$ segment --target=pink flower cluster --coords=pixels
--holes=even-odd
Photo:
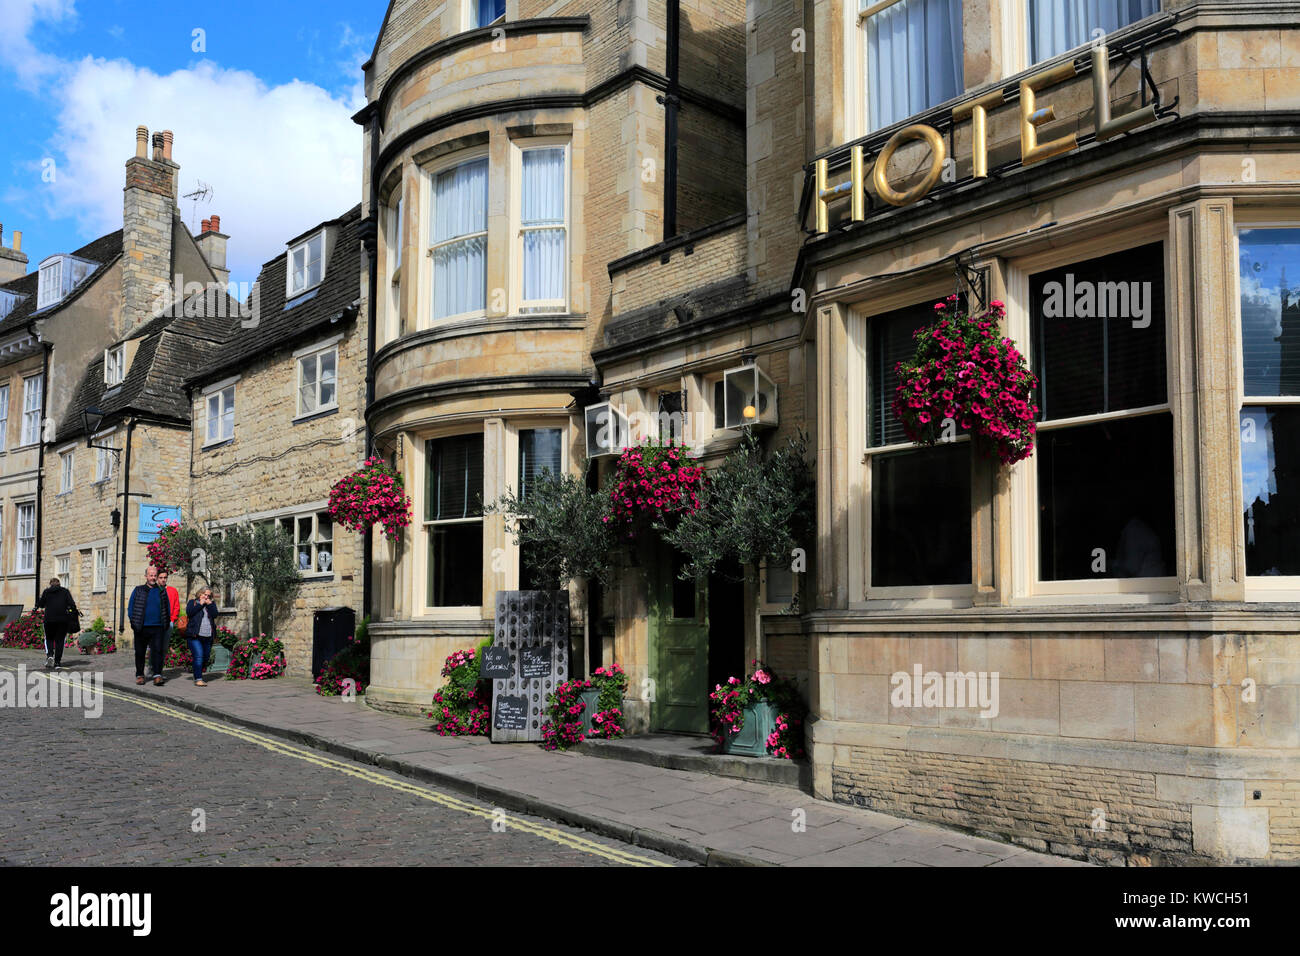
[[[327,509],[335,522],[352,531],[367,532],[376,525],[381,526],[385,535],[393,540],[399,540],[402,529],[411,524],[411,500],[404,492],[400,476],[381,458],[376,456],[367,459],[361,468],[339,480],[330,490]]]
[[[1039,382],[1010,338],[998,338],[999,323],[1005,315],[1004,303],[994,300],[985,314],[971,317],[958,308],[957,295],[935,304],[935,321],[915,333],[916,351],[911,361],[896,364],[898,379],[893,408],[909,440],[924,445],[935,445],[955,428],[970,434],[980,452],[1010,465],[1031,455],[1034,445],[1039,407],[1031,401]]]
[[[149,564],[161,570],[165,570],[170,573],[179,569],[185,562],[187,556],[178,552],[173,541],[180,531],[180,523],[173,519],[163,524],[155,526],[159,529],[154,540],[147,543],[146,550]]]
[[[435,721],[434,730],[442,736],[486,735],[490,734],[491,694],[479,680],[479,663],[475,648],[455,651],[447,657],[441,672],[443,676],[449,678],[449,683],[434,694],[432,710],[424,712]]]
[[[634,537],[636,527],[641,518],[654,519],[681,512],[697,510],[700,505],[699,494],[703,488],[704,468],[690,464],[685,447],[648,445],[629,449],[623,453],[616,465],[615,483],[611,496],[611,514],[601,519],[624,528],[628,538]]]
[[[773,670],[755,659],[751,665],[754,669],[746,681],[731,676],[725,685],[718,684],[710,695],[711,703],[711,736],[720,744],[739,733],[744,725],[746,707],[767,700],[779,709],[775,730],[767,736],[765,743],[769,755],[783,759],[803,758],[801,725],[806,709],[793,684],[787,680],[779,678]]]
[[[278,640],[263,633],[239,643],[232,652],[232,657],[225,674],[226,680],[238,680],[242,679],[263,680],[276,678],[283,674],[286,668],[286,661],[283,644]]]

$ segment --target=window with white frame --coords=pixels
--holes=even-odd
[[[70,570],[70,555],[57,555],[55,560],[56,568],[56,576],[59,580],[62,587],[66,589],[70,588],[71,579]]]
[[[1242,382],[1240,438],[1247,576],[1300,576],[1300,417],[1300,226],[1278,228],[1246,227],[1238,233]]]
[[[287,265],[287,297],[291,298],[315,287],[320,284],[324,276],[325,230],[322,231],[290,247]]]
[[[506,0],[465,0],[467,7],[467,27],[471,29],[490,25],[505,17]]]
[[[425,604],[429,607],[476,607],[483,603],[482,565],[483,537],[482,500],[484,468],[484,435],[477,433],[426,440],[425,445],[425,472],[423,518],[422,523],[427,563]]]
[[[95,482],[111,480],[115,472],[116,454],[108,445],[109,440],[113,437],[113,433],[107,432],[95,437],[96,451],[96,461]]]
[[[108,547],[96,547],[93,553],[93,581],[92,590],[97,593],[107,591],[108,581]]]
[[[337,407],[337,372],[338,352],[337,345],[317,352],[299,357],[297,364],[298,386],[298,416],[308,415]]]
[[[125,375],[125,344],[120,344],[104,351],[104,378],[106,386],[113,387],[122,383]]]
[[[1160,11],[1160,0],[1024,0],[1028,51],[1031,64],[1046,60],[1072,49],[1088,44],[1097,36],[1103,36]]]
[[[73,490],[74,472],[74,453],[71,449],[60,454],[60,494],[66,494]]]
[[[20,445],[36,444],[41,438],[41,417],[43,390],[43,374],[37,374],[25,379],[23,383],[23,415]]]
[[[517,182],[518,238],[515,248],[519,312],[563,312],[567,310],[567,297],[569,202],[568,144],[548,144],[518,148]]]
[[[19,574],[29,574],[34,572],[35,538],[35,513],[36,507],[34,502],[22,502],[17,505],[17,552],[15,566],[15,572]]]
[[[37,305],[38,311],[61,301],[93,272],[98,264],[69,255],[62,254],[50,257],[40,264],[38,280]]]
[[[908,440],[891,409],[897,383],[896,364],[914,353],[913,333],[934,319],[933,301],[928,301],[870,318],[868,364],[869,401],[868,456],[870,499],[870,585],[875,588],[965,585],[971,582],[971,522],[970,443],[964,436],[930,447],[917,447]]]
[[[235,405],[235,386],[231,385],[206,395],[206,410],[205,445],[226,441],[233,437],[233,421]]]
[[[301,574],[323,574],[333,571],[333,549],[332,520],[327,512],[296,516],[292,521],[292,530],[295,555],[295,564]]]
[[[387,208],[385,239],[388,283],[387,314],[387,327],[391,336],[399,336],[404,334],[405,330],[401,307],[401,292],[403,273],[403,200],[399,194]]]
[[[1030,335],[1033,368],[1040,379],[1038,441],[1033,459],[1037,475],[1038,579],[1043,582],[1127,578],[1161,578],[1175,574],[1173,424],[1168,402],[1164,305],[1164,245],[1156,243],[1030,275],[1029,279]]]
[[[865,111],[867,133],[889,126],[956,96],[964,90],[962,0],[859,0],[857,42],[859,62],[857,84]]]
[[[435,174],[433,178],[431,227],[429,237],[429,250],[432,261],[432,318],[436,320],[484,313],[486,302],[488,159],[482,158],[464,162]]]
[[[9,419],[9,384],[0,385],[0,451],[4,451],[7,447],[8,417]]]

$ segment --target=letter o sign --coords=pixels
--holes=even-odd
[[[923,124],[914,124],[899,131],[887,143],[874,164],[872,176],[874,191],[884,201],[895,206],[904,206],[923,198],[933,187],[942,175],[946,153],[945,145],[941,136],[933,127]],[[909,140],[923,140],[928,144],[931,154],[930,169],[923,180],[905,191],[900,192],[892,188],[887,179],[888,165],[898,147]]]

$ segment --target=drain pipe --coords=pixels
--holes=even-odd
[[[123,473],[123,488],[122,503],[120,507],[121,539],[121,548],[118,571],[120,582],[119,610],[117,628],[119,634],[125,632],[126,622],[126,568],[129,534],[131,455],[133,433],[136,426],[136,418],[131,418],[127,423],[127,429]]]
[[[678,114],[680,106],[679,86],[680,0],[669,0],[667,12],[666,50],[667,60],[667,88],[665,93],[656,97],[657,101],[665,107],[665,161],[663,206],[664,210],[662,239],[667,240],[677,236],[678,125]]]

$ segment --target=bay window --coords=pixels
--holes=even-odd
[[[857,15],[860,71],[859,82],[862,91],[868,132],[890,126],[960,94],[964,90],[962,0],[860,0]]]
[[[1040,380],[1038,442],[1034,455],[1037,469],[1039,572],[1040,581],[1170,577],[1175,573],[1173,425],[1168,402],[1164,310],[1163,245],[1156,243],[1029,276],[1032,364]]]
[[[934,320],[933,302],[929,301],[870,319],[869,366],[870,570],[872,587],[930,587],[971,583],[971,524],[970,441],[962,436],[929,448],[911,445],[892,409],[897,379],[895,365],[914,353],[913,332]]]
[[[432,316],[434,320],[484,313],[486,300],[488,159],[482,158],[459,164],[434,175],[432,222],[429,248],[432,261]]]
[[[1031,65],[1092,42],[1094,34],[1104,35],[1159,12],[1161,0],[1024,0],[1026,7],[1028,46]]]
[[[484,438],[482,433],[426,440],[425,445],[425,474],[423,521],[426,559],[426,607],[480,607],[483,599],[483,518]]]
[[[562,312],[567,310],[566,292],[568,215],[568,149],[566,145],[547,145],[524,148],[519,151],[519,231],[515,250],[520,278],[518,297],[521,312]]]
[[[1251,576],[1300,576],[1300,381],[1300,264],[1300,228],[1243,228],[1238,235],[1243,398],[1240,413],[1240,438],[1247,574]]]
[[[521,500],[526,501],[538,481],[546,474],[556,477],[563,475],[563,430],[559,428],[519,429],[518,436],[518,492]],[[559,581],[554,577],[549,577],[534,571],[531,567],[529,545],[521,545],[519,557],[519,589],[524,590],[559,590]],[[525,524],[529,519],[521,517],[520,524]]]

